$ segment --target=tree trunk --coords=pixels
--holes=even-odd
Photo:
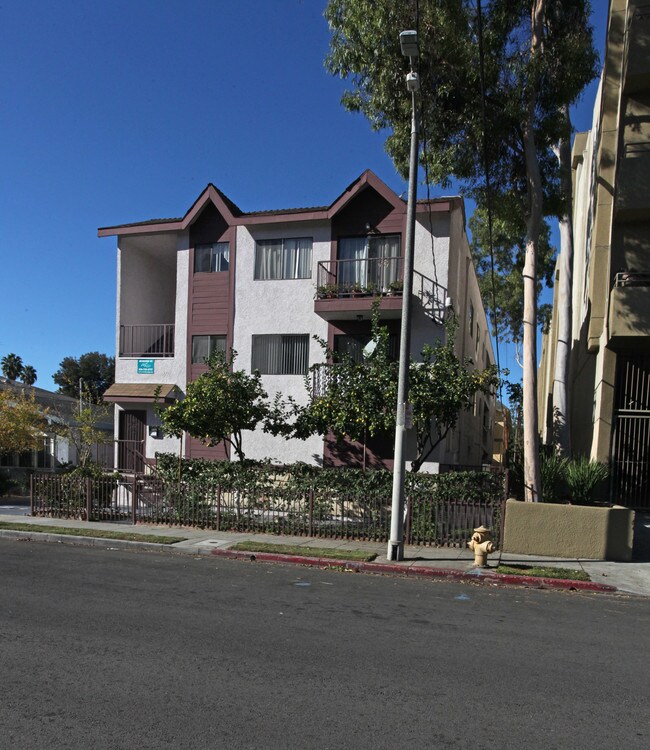
[[[543,196],[534,129],[534,122],[537,87],[534,73],[528,93],[528,110],[523,129],[528,201],[526,249],[523,273],[524,289],[523,332],[523,411],[524,433],[524,488],[526,501],[537,502],[541,500],[541,484],[538,443],[537,378],[537,310],[536,287],[537,252],[541,221]],[[535,56],[541,54],[545,0],[534,0],[532,6],[531,63],[533,69]]]
[[[560,167],[561,187],[565,202],[565,212],[559,221],[561,248],[559,263],[559,276],[557,314],[558,335],[553,386],[553,432],[556,449],[561,456],[571,457],[571,443],[569,417],[569,401],[568,380],[572,330],[572,276],[573,254],[572,199],[570,134],[571,130],[568,107],[564,106],[564,112],[566,119],[566,131],[556,150]]]

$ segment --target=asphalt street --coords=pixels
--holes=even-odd
[[[0,633],[1,659],[0,746],[8,748],[437,748],[588,749],[650,746],[647,704],[650,659],[650,600],[616,596],[474,586],[224,560],[209,556],[187,557],[0,540]]]

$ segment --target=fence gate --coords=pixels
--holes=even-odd
[[[617,355],[617,375],[615,397],[614,426],[612,437],[612,501],[632,508],[643,509],[650,509],[650,355],[629,356]]]
[[[144,469],[144,448],[146,428],[146,412],[142,410],[127,410],[119,412],[118,468],[129,473],[142,473]]]

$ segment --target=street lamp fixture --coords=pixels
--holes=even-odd
[[[387,559],[397,561],[404,559],[403,523],[404,519],[404,501],[405,445],[406,431],[411,425],[407,424],[408,404],[408,369],[410,357],[412,281],[414,251],[416,194],[419,139],[419,128],[415,96],[419,88],[419,78],[415,69],[419,52],[417,32],[413,30],[400,32],[400,43],[402,54],[410,59],[411,70],[406,77],[407,90],[411,93],[412,105],[412,118],[405,251],[400,346],[393,477],[390,538],[388,544]]]

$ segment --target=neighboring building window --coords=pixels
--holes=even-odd
[[[204,364],[214,352],[226,352],[226,335],[194,335],[192,338],[192,364]]]
[[[229,242],[218,242],[216,243],[195,246],[194,253],[194,272],[221,272],[229,270]]]
[[[279,280],[311,278],[312,250],[313,238],[295,238],[291,239],[263,240],[256,242],[256,248],[254,278],[258,280]]]
[[[474,307],[472,302],[470,301],[469,307],[468,318],[468,324],[470,336],[473,336],[474,316]]]
[[[309,334],[284,334],[274,335],[252,335],[252,360],[251,371],[257,370],[262,374],[302,375],[307,374],[309,354]]]
[[[339,285],[359,285],[363,287],[371,286],[382,291],[387,290],[392,282],[400,280],[401,259],[400,254],[400,235],[381,235],[370,237],[349,237],[340,239],[338,245],[338,267],[337,276]]]

